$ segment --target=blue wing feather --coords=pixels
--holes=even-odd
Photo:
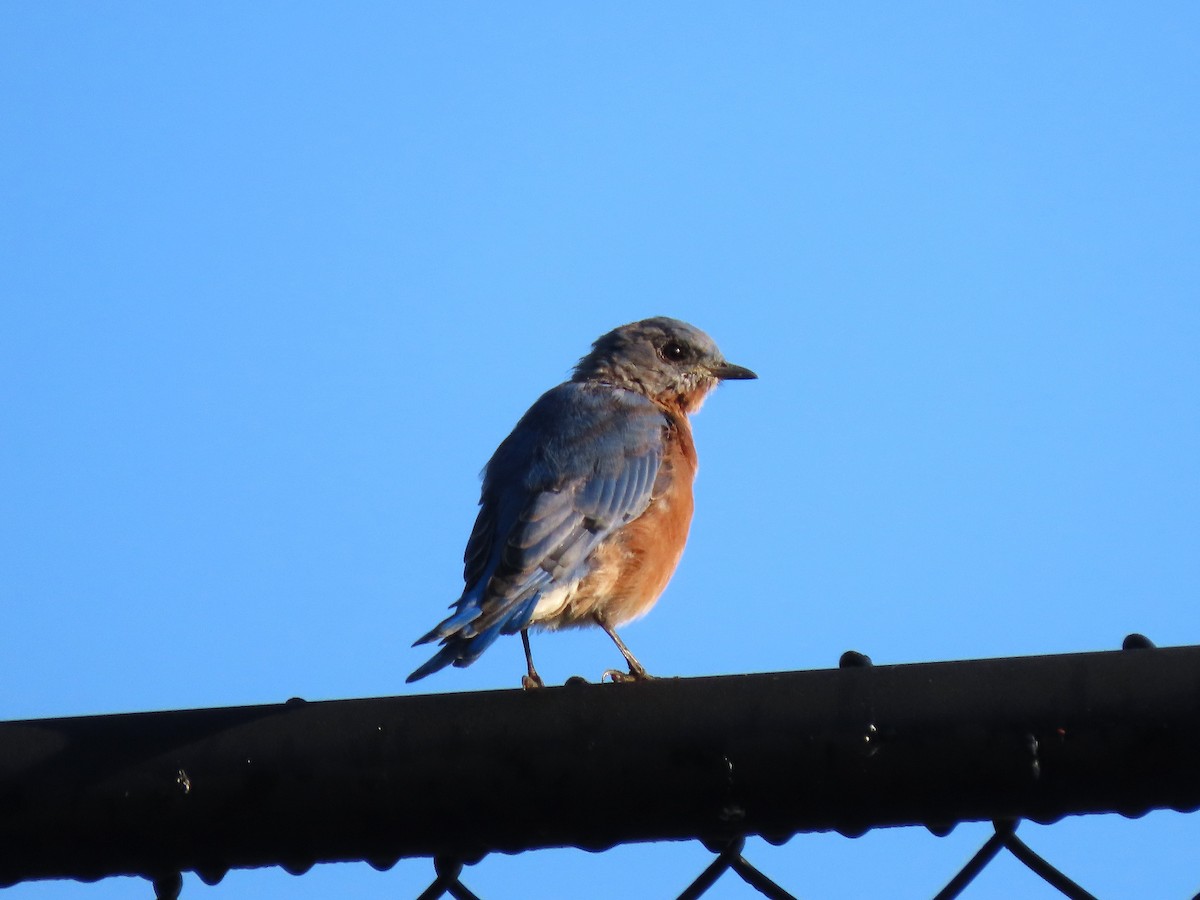
[[[464,666],[474,661],[500,634],[513,634],[528,625],[538,601],[545,592],[573,583],[587,575],[590,554],[613,530],[642,514],[649,504],[664,450],[665,415],[641,395],[603,385],[569,382],[548,391],[528,411],[485,466],[479,513],[464,555],[465,591],[453,605],[453,613],[417,643],[441,640],[443,647],[407,679],[411,682],[449,665]]]

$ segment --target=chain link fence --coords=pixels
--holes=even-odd
[[[951,875],[943,888],[933,895],[933,900],[952,900],[962,895],[967,887],[1005,850],[1046,884],[1071,900],[1095,900],[1095,896],[1041,856],[1016,835],[1018,822],[1011,820],[993,822],[994,833],[962,867]],[[697,900],[704,897],[720,879],[736,877],[770,900],[798,900],[798,894],[794,894],[767,875],[744,856],[746,838],[738,838],[719,844],[706,843],[706,848],[714,854],[714,860],[677,895],[677,900]],[[456,900],[483,900],[463,880],[464,863],[441,856],[434,860],[435,879],[417,900],[435,900],[450,896]],[[1192,900],[1200,900],[1199,894]]]
[[[779,844],[808,831],[856,836],[881,826],[920,825],[941,836],[962,822],[992,821],[994,832],[934,897],[955,898],[1004,853],[1066,898],[1093,896],[1016,836],[1019,821],[1054,822],[1068,815],[1113,812],[1135,817],[1157,808],[1191,812],[1200,807],[1200,647],[1161,648],[1131,637],[1120,652],[876,667],[860,654],[847,653],[836,670],[493,692],[408,697],[0,723],[0,887],[28,880],[138,875],[149,878],[161,900],[179,897],[184,871],[215,885],[230,869],[273,866],[301,874],[318,862],[365,861],[382,871],[411,856],[433,858],[435,876],[420,898],[474,898],[468,866],[493,855],[564,846],[600,852],[623,843],[700,840],[712,860],[677,895],[685,899],[705,897],[720,881],[738,879],[766,898],[798,897],[746,857],[747,835]],[[613,797],[637,796],[636,816]]]

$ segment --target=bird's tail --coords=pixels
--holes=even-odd
[[[488,615],[483,623],[476,622],[482,617],[482,611],[473,598],[465,604],[460,600],[456,611],[432,630],[414,642],[413,647],[439,640],[443,645],[430,659],[406,678],[406,683],[412,683],[448,666],[463,667],[470,665],[502,634],[513,634],[527,626],[532,615],[539,595],[535,595],[515,608],[510,608],[507,615]],[[484,624],[482,630],[476,628],[477,624]]]

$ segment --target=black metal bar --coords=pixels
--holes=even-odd
[[[1012,833],[1015,826],[1013,822],[996,823],[996,831],[960,870],[954,876],[946,886],[934,896],[933,900],[954,900],[962,893],[1005,846],[1005,841]]]
[[[1019,860],[1048,884],[1056,889],[1070,900],[1098,900],[1095,896],[1087,891],[1031,849],[1014,834],[1010,834],[1005,842],[1006,848]]]
[[[732,864],[731,868],[749,885],[768,900],[797,900],[794,896],[773,881],[743,858],[739,856]]]
[[[755,833],[780,842],[800,831],[834,830],[853,835],[878,826],[924,824],[936,832],[957,821],[1028,818],[1047,823],[1068,814],[1113,811],[1136,816],[1154,808],[1196,809],[1200,794],[1200,646],[1070,655],[549,688],[540,690],[452,694],[0,723],[0,885],[30,879],[196,871],[211,884],[232,867],[279,865],[298,872],[318,861],[363,860],[383,869],[402,856],[441,855],[468,862],[487,852],[565,845],[598,850],[620,842],[694,838],[722,840]]]
[[[456,900],[480,900],[476,895],[463,885],[459,877],[463,867],[462,863],[457,861],[449,861],[441,858],[435,860],[435,869],[437,876],[433,884],[419,895],[417,900],[437,900],[448,893]]]
[[[679,894],[676,900],[697,900],[701,897],[728,871],[731,866],[733,859],[739,856],[744,846],[744,838],[739,837],[728,844],[717,856],[685,890]]]

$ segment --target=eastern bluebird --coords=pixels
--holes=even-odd
[[[526,688],[544,684],[533,666],[528,636],[530,626],[548,629],[594,624],[604,629],[627,661],[630,673],[605,672],[618,681],[650,677],[613,629],[646,613],[662,593],[682,555],[693,511],[692,484],[698,463],[689,419],[720,380],[757,378],[753,371],[727,362],[710,337],[695,327],[673,318],[656,317],[625,325],[600,337],[575,368],[572,379],[542,394],[497,449],[483,471],[480,509],[464,554],[464,592],[451,606],[453,613],[413,645],[441,640],[441,649],[406,679],[410,683],[452,664],[461,668],[474,662],[501,634],[522,636],[528,671],[521,681]]]

